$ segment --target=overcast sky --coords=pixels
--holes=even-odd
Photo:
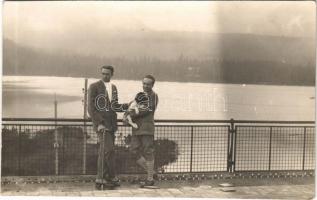
[[[88,31],[105,32],[110,30],[117,31],[143,30],[162,31],[198,31],[216,33],[251,33],[256,34],[312,37],[315,33],[315,4],[310,1],[284,2],[212,2],[202,1],[166,2],[162,1],[140,2],[130,1],[126,2],[120,1],[116,2],[104,1],[88,2],[76,1],[64,2],[60,1],[52,2],[4,2],[4,37],[17,40],[18,36],[29,37],[27,35],[40,34],[49,36],[56,33],[66,35],[75,31],[83,35]]]

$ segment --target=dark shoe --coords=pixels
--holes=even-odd
[[[95,183],[95,189],[98,190],[107,190],[112,189],[117,186],[115,186],[115,185],[109,182],[104,182],[106,183]]]
[[[147,180],[146,181],[142,182],[144,181],[140,182],[140,187],[151,186],[155,185],[154,184],[154,180],[151,181]]]
[[[95,183],[95,189],[98,190],[102,190],[102,184],[98,183]]]
[[[111,179],[113,180],[108,181],[116,187],[119,187],[120,185],[120,180],[118,179]]]

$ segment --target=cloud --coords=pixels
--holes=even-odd
[[[228,2],[218,5],[217,10],[217,14],[219,23],[220,31],[232,33],[232,32],[241,33],[250,33],[268,35],[278,35],[298,37],[313,37],[315,34],[315,4],[312,2],[255,2],[244,1],[246,2]]]
[[[315,31],[315,4],[311,2],[254,2],[250,1],[210,2],[203,1],[199,2],[184,1],[182,2],[175,1],[167,2],[163,1],[151,2],[137,2],[133,1],[127,2],[98,1],[88,2],[75,1],[65,2],[61,1],[51,2],[5,2],[4,9],[4,37],[9,38],[19,43],[24,43],[28,44],[41,43],[49,45],[55,45],[53,39],[59,37],[63,40],[89,40],[94,41],[94,37],[98,38],[118,32],[127,34],[131,31],[192,31],[218,33],[243,33],[269,35],[277,35],[303,37],[314,37]],[[41,38],[46,41],[40,41]]]

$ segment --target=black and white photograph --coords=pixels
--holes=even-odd
[[[2,118],[1,137],[1,196],[127,197],[253,199],[313,199],[315,195],[315,142],[316,20],[316,6],[314,1],[4,1],[2,5]]]

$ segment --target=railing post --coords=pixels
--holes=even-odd
[[[190,172],[192,172],[192,168],[193,154],[193,126],[191,126],[191,140],[190,149],[191,147],[190,154]]]
[[[57,122],[57,105],[58,103],[56,97],[56,92],[54,95],[54,116],[55,122],[54,137],[54,141],[53,145],[55,150],[55,175],[58,175],[59,173],[59,144],[58,139]]]
[[[57,122],[55,121],[54,139],[54,143],[55,155],[55,175],[58,175],[59,173],[59,150],[58,135],[57,126]]]
[[[20,169],[21,163],[21,124],[19,125],[18,136],[18,175],[21,176],[21,167]]]
[[[65,132],[63,132],[61,136],[61,146],[62,150],[61,152],[61,156],[59,154],[59,157],[61,157],[61,161],[62,174],[65,175],[65,149],[67,146],[66,147],[66,142],[67,140],[65,139],[65,135],[67,136]],[[59,169],[59,173],[61,173],[61,169]]]
[[[302,170],[306,169],[305,168],[305,153],[306,149],[305,151],[306,147],[306,127],[304,127],[304,138],[303,151],[303,155]]]
[[[237,140],[236,137],[237,135],[237,131],[234,125],[234,121],[233,123],[233,131],[232,135],[233,151],[233,157],[231,159],[231,172],[234,172],[235,170],[235,166],[236,150],[236,144]]]
[[[229,141],[228,146],[229,144],[229,151],[227,161],[227,170],[228,172],[232,172],[234,171],[234,167],[235,161],[234,162],[235,146],[235,132],[236,132],[234,123],[234,119],[230,119],[230,123],[229,136]]]
[[[88,80],[89,79],[85,78],[84,96],[84,126],[83,133],[84,131],[83,140],[83,167],[82,165],[83,170],[82,173],[85,174],[86,174],[86,164],[87,148],[87,134],[86,119],[88,118],[87,115],[87,94]]]
[[[231,171],[230,170],[230,152],[231,144],[230,146],[231,142],[230,143],[231,139],[231,127],[228,127],[228,133],[227,148],[227,172]]]
[[[82,168],[83,166],[83,172],[81,173],[86,174],[86,164],[87,148],[87,129],[86,124],[84,124],[83,143],[83,164]]]
[[[268,169],[270,172],[271,168],[271,156],[272,142],[272,125],[270,128],[269,144],[269,169]]]

